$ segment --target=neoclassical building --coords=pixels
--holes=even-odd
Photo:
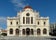
[[[34,10],[29,6],[27,6],[23,8],[22,11],[18,12],[16,17],[7,17],[7,36],[49,36],[49,17],[40,17],[39,12],[38,12]]]

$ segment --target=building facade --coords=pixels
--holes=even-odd
[[[18,12],[16,17],[7,17],[7,36],[49,36],[49,17],[40,17],[39,12],[34,11],[30,6],[28,6],[24,7],[24,9],[22,11]]]

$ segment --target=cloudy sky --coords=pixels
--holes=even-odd
[[[40,12],[40,16],[49,16],[50,18],[50,23],[56,22],[56,0],[0,0],[0,28],[1,26],[4,30],[6,27],[6,17],[9,17],[7,16],[12,17],[17,15],[17,11],[18,12],[24,8],[24,7],[28,5],[32,7],[34,11],[35,10]]]

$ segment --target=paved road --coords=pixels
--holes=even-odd
[[[0,40],[56,40],[56,37],[31,37],[27,36],[23,37],[25,36],[21,37],[11,37],[5,36],[7,37],[0,37]]]

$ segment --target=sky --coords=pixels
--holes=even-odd
[[[51,23],[52,23],[56,22],[56,0],[0,0],[0,28],[6,29],[7,25],[6,27],[7,22],[6,21],[8,16],[11,17],[13,17],[17,15],[17,11],[18,12],[24,8],[24,7],[28,5],[32,7],[33,9],[34,10],[39,11],[41,17],[42,15],[44,17],[49,16],[50,20],[49,18],[50,22]]]

